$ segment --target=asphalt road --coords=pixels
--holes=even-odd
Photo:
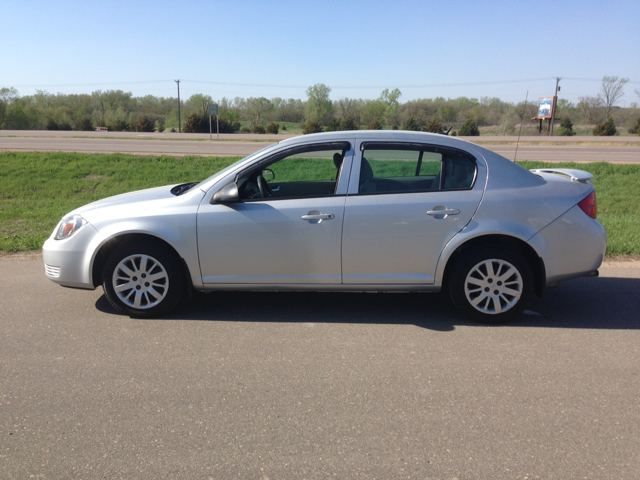
[[[114,314],[100,291],[67,290],[46,280],[40,260],[21,260],[0,258],[0,477],[4,479],[42,478],[213,479],[353,478],[478,479],[640,479],[640,269],[601,269],[601,278],[586,278],[564,283],[533,303],[530,312],[506,327],[485,327],[464,322],[442,296],[423,294],[235,293],[198,296],[171,317],[161,320],[136,320]]]
[[[516,145],[483,145],[488,149],[493,151],[511,160],[529,160],[555,162],[577,162],[581,163],[594,162],[625,163],[640,163],[640,146],[636,147],[630,146],[583,146],[553,145],[549,146],[543,145],[519,145],[516,151]]]
[[[0,150],[35,151],[65,151],[103,153],[120,152],[125,153],[146,154],[246,156],[288,136],[271,137],[262,135],[221,135],[221,141],[209,141],[209,136],[200,134],[139,134],[115,132],[27,132],[4,132],[0,133]],[[548,161],[583,162],[640,163],[640,137],[617,137],[613,140],[601,140],[612,145],[576,145],[571,143],[580,142],[594,142],[594,137],[580,137],[580,139],[568,140],[564,137],[523,137],[516,153],[516,145],[500,144],[506,141],[515,142],[516,137],[468,137],[472,141],[481,141],[485,147],[511,159]],[[551,141],[562,143],[561,145],[532,145],[526,143]],[[635,145],[615,145],[623,142]],[[88,138],[74,138],[73,135],[82,136]],[[491,145],[486,143],[491,141],[497,144]]]

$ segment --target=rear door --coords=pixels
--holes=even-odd
[[[469,223],[481,201],[486,175],[485,165],[466,152],[449,148],[424,144],[405,143],[357,142],[345,213],[342,248],[343,252],[343,284],[434,284],[435,272],[440,253],[453,236]]]

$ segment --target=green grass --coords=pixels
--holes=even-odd
[[[201,180],[220,170],[238,159],[238,157],[213,157],[191,156],[182,157],[160,156],[142,156],[121,154],[99,155],[72,153],[42,153],[0,152],[0,251],[13,252],[39,249],[63,215],[78,207],[96,200],[125,192],[169,184]]]
[[[0,251],[11,252],[38,250],[62,216],[75,208],[99,199],[125,192],[169,184],[202,180],[235,161],[239,157],[165,156],[145,156],[122,154],[100,155],[69,153],[0,152]],[[608,255],[640,254],[640,165],[617,165],[605,163],[578,164],[570,163],[564,164],[523,161],[518,163],[526,168],[577,168],[591,172],[595,177],[592,181],[596,187],[598,202],[598,218],[608,230]],[[322,159],[323,169],[329,174],[333,166]]]
[[[275,173],[275,178],[272,183],[305,181],[318,181],[336,179],[336,169],[332,159],[328,158],[292,157],[280,161],[268,167]]]

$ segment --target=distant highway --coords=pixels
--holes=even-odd
[[[248,155],[278,141],[291,137],[293,135],[220,135],[220,140],[209,141],[209,134],[188,134],[104,132],[59,132],[37,131],[0,131],[0,151],[61,151],[76,152],[187,155],[241,156]],[[593,137],[522,137],[517,150],[517,159],[560,162],[589,162],[640,163],[640,137],[616,137],[597,139]],[[469,140],[478,142],[487,148],[513,160],[516,154],[516,137],[470,137]]]
[[[578,146],[552,145],[548,146],[542,145],[519,145],[517,152],[517,160],[528,160],[562,162],[598,162],[621,163],[640,163],[640,145],[636,147],[626,146]],[[514,161],[516,150],[516,145],[487,145],[482,146]]]

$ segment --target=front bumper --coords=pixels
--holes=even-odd
[[[93,255],[92,242],[99,233],[91,224],[86,224],[69,238],[62,240],[54,240],[53,235],[43,244],[43,259],[46,277],[50,280],[63,286],[94,290],[91,272],[91,267]]]

